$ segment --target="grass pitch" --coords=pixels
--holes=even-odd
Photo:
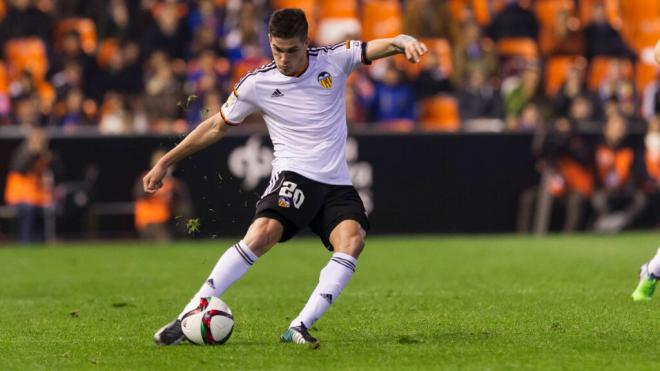
[[[218,347],[185,345],[159,348],[152,344],[152,332],[173,318],[205,279],[221,252],[235,241],[188,242],[167,246],[136,244],[106,244],[48,248],[0,248],[0,370],[123,369],[173,370],[192,369],[453,369],[479,370],[546,369],[657,369],[660,361],[656,339],[660,328],[660,299],[644,304],[633,303],[629,296],[636,284],[638,266],[653,255],[660,240],[660,233],[611,236],[556,236],[543,239],[504,236],[490,237],[409,237],[371,238],[349,286],[312,332],[323,343],[319,350],[278,343],[278,337],[306,300],[329,256],[316,239],[297,239],[277,247],[255,265],[249,273],[223,296],[234,312],[236,323],[234,334],[226,345]]]

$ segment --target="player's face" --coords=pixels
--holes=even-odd
[[[304,69],[307,62],[307,54],[308,40],[303,40],[297,37],[287,39],[269,36],[270,44],[273,56],[278,70],[283,74],[289,76],[297,74]]]

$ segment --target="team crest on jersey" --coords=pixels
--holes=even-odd
[[[318,75],[318,81],[321,86],[326,89],[328,89],[332,88],[332,81],[333,83],[332,77],[329,72],[324,71]]]
[[[283,197],[279,197],[278,202],[278,206],[284,208],[289,208],[290,206],[290,202],[287,198]]]

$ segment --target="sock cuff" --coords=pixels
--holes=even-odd
[[[357,263],[357,259],[347,254],[338,252],[334,252],[330,260],[333,262],[340,264],[349,269],[353,272],[355,272]]]
[[[258,258],[250,249],[246,243],[242,240],[241,239],[238,243],[233,246],[239,254],[249,265],[253,265],[258,259]]]

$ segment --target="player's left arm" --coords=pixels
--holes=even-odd
[[[387,57],[398,54],[404,54],[409,61],[413,63],[417,63],[423,55],[427,53],[428,49],[424,43],[419,41],[411,36],[402,34],[393,38],[377,39],[368,42],[366,46],[366,57],[367,61],[371,61]]]

